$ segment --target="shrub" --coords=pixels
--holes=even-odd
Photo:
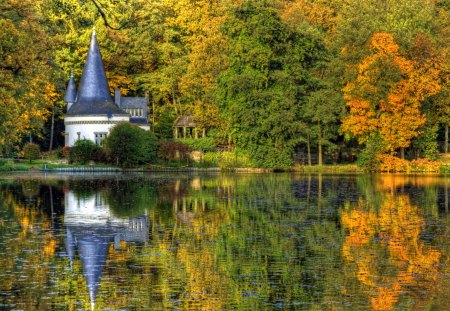
[[[203,161],[212,166],[217,166],[221,168],[250,168],[255,167],[255,165],[246,154],[235,149],[234,151],[212,152],[208,152],[203,155]]]
[[[411,171],[420,172],[439,172],[441,165],[439,162],[433,161],[427,158],[423,158],[425,159],[418,159],[411,161],[410,165],[411,167]]]
[[[376,162],[380,163],[379,164],[378,166],[378,170],[382,172],[407,172],[410,170],[409,163],[407,160],[401,159],[391,155],[384,154],[376,156]]]
[[[170,140],[166,141],[161,141],[158,148],[158,157],[163,160],[167,161],[186,160],[189,158],[189,154],[190,150],[189,146],[185,144],[178,141],[175,141]]]
[[[213,151],[217,149],[217,145],[214,139],[210,137],[204,137],[202,138],[197,138],[199,139],[191,138],[179,139],[175,141],[177,141],[189,146],[191,150],[196,151]]]
[[[5,172],[14,170],[14,164],[12,159],[0,159],[0,172]]]
[[[90,161],[94,161],[98,160],[99,156],[101,153],[100,147],[95,144],[95,143],[91,141],[86,139],[82,139],[77,141],[69,150],[68,159],[69,157],[69,163],[86,164]]]
[[[71,147],[65,146],[63,147],[57,148],[55,151],[56,156],[60,159],[68,157],[69,152],[70,148]]]
[[[141,149],[141,157],[140,161],[143,162],[156,162],[157,160],[158,139],[156,137],[154,133],[150,131],[146,131],[139,128],[139,131],[140,129],[142,134],[141,140],[142,138],[141,146],[140,151]]]
[[[28,143],[24,146],[23,150],[23,154],[25,159],[29,160],[30,164],[32,161],[33,160],[38,159],[40,155],[40,150],[38,145],[34,143]]]
[[[105,142],[105,147],[110,158],[118,165],[122,167],[132,167],[140,163],[154,161],[156,158],[157,144],[157,140],[155,136],[152,132],[146,131],[134,125],[125,122],[117,125],[113,128]]]

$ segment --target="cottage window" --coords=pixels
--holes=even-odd
[[[95,135],[95,141],[96,145],[101,146],[102,146],[105,139],[106,139],[107,133],[105,132],[100,132],[98,133],[94,133]]]

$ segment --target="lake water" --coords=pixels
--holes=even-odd
[[[450,253],[449,178],[436,176],[377,175],[340,176],[275,174],[230,174],[198,175],[178,174],[123,175],[17,175],[0,177],[0,309],[13,310],[365,310],[448,310],[450,295]]]

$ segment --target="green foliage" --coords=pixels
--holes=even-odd
[[[257,166],[272,168],[286,168],[292,165],[294,147],[299,143],[302,125],[299,108],[299,100],[313,80],[308,70],[314,66],[322,54],[320,43],[310,36],[297,33],[290,30],[283,24],[275,11],[262,1],[251,2],[247,1],[236,10],[225,28],[230,41],[231,50],[230,61],[232,65],[220,78],[218,88],[219,101],[223,103],[223,110],[230,123],[230,130],[233,141],[239,148],[247,150]]]
[[[425,126],[422,130],[422,135],[417,138],[413,143],[413,146],[418,150],[419,154],[419,158],[422,156],[428,159],[436,160],[439,154],[438,148],[438,144],[437,140],[439,127],[437,123],[436,125]]]
[[[149,131],[146,131],[139,129],[141,133],[142,137],[140,152],[141,153],[141,157],[140,161],[145,163],[150,162],[156,162],[157,160],[157,156],[158,140],[153,132]]]
[[[76,141],[73,147],[70,148],[68,156],[69,162],[70,163],[82,164],[86,164],[91,161],[94,161],[98,159],[101,152],[100,147],[90,140],[84,139]]]
[[[217,148],[217,144],[214,139],[214,138],[209,137],[205,137],[203,138],[199,138],[197,139],[193,138],[179,139],[175,141],[180,142],[188,146],[191,150],[196,151],[213,151]]]
[[[377,161],[377,156],[385,149],[382,143],[382,139],[378,137],[374,137],[367,141],[364,149],[360,153],[357,160],[357,164],[364,169],[372,171],[378,169],[379,164]]]
[[[40,149],[38,145],[34,143],[28,143],[24,146],[23,151],[23,155],[25,159],[29,160],[30,164],[32,160],[35,160],[39,158],[40,154]]]
[[[0,172],[4,172],[13,171],[14,169],[14,164],[12,159],[0,159]]]
[[[163,107],[153,112],[156,116],[157,123],[156,121],[153,125],[154,127],[154,132],[156,136],[160,139],[171,139],[173,136],[173,126],[176,119],[176,115],[174,110],[167,107]]]
[[[175,117],[191,110],[199,125],[215,132],[215,139],[221,143],[231,142],[234,147],[246,152],[253,165],[275,168],[285,168],[291,165],[295,149],[308,148],[319,152],[319,163],[323,154],[337,158],[336,145],[344,141],[337,131],[342,119],[342,88],[350,81],[354,81],[358,73],[358,64],[368,56],[367,42],[373,34],[383,32],[393,35],[400,48],[400,54],[408,59],[415,55],[432,55],[425,45],[413,48],[417,33],[429,36],[437,56],[436,67],[442,71],[442,89],[429,106],[420,109],[432,123],[448,124],[448,39],[450,17],[448,1],[396,0],[314,1],[307,0],[197,1],[181,0],[147,1],[141,0],[119,1],[24,0],[20,1],[6,1],[2,8],[0,43],[1,74],[0,89],[0,147],[4,153],[19,151],[18,147],[30,133],[38,139],[43,139],[41,146],[47,146],[44,125],[54,111],[56,121],[62,112],[60,104],[69,70],[73,69],[76,80],[80,79],[92,27],[96,27],[110,89],[120,88],[124,96],[149,96],[152,104],[151,117],[155,135],[160,139],[172,139]],[[416,150],[427,157],[434,158],[436,138],[423,130],[423,135],[408,152],[412,154]],[[384,92],[390,91],[386,81],[401,79],[394,71],[380,66],[374,84]],[[213,150],[212,145],[188,143],[193,150]],[[379,95],[368,89],[364,93],[373,103]],[[360,158],[363,163],[371,162],[369,147]],[[341,144],[343,153],[352,146]],[[432,57],[424,57],[425,62],[434,62]],[[154,153],[152,148],[139,157]],[[151,156],[139,163],[153,161]]]
[[[110,158],[116,164],[126,168],[135,166],[141,163],[151,162],[156,160],[157,141],[155,136],[152,132],[146,131],[138,127],[126,122],[114,126],[111,131],[105,142],[105,147]]]

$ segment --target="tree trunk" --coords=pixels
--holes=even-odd
[[[319,125],[318,145],[318,165],[321,166],[323,165],[322,150],[322,136],[320,124]]]
[[[308,165],[310,166],[312,165],[311,156],[311,150],[309,137],[308,136],[307,143],[307,149]]]
[[[405,159],[405,148],[403,147],[400,149],[401,159]]]
[[[445,128],[445,136],[444,149],[445,153],[448,153],[448,149],[449,135],[449,127],[448,123],[446,123]]]
[[[52,151],[53,147],[54,133],[54,120],[55,110],[53,106],[52,111],[51,126],[50,135],[49,150],[48,150],[49,152]]]
[[[322,144],[320,140],[319,139],[318,146],[318,165],[321,166],[323,165],[322,147]]]

